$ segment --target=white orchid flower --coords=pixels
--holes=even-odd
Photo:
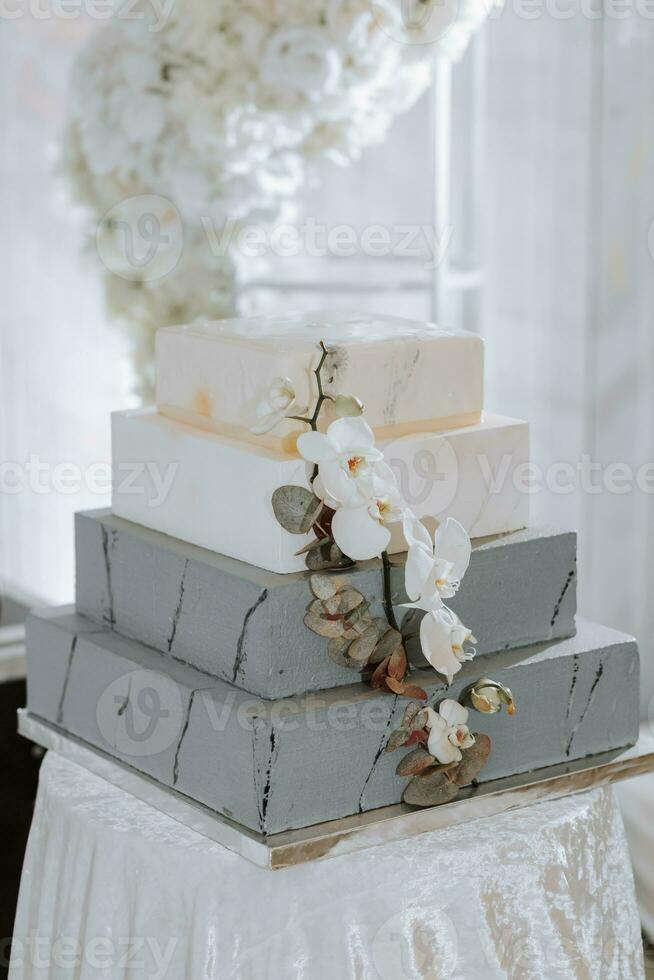
[[[336,543],[343,552],[354,561],[367,560],[381,555],[387,548],[390,542],[391,534],[388,525],[402,520],[404,515],[404,506],[391,470],[383,464],[371,478],[370,487],[372,492],[370,498],[360,507],[340,507],[332,519],[332,532]],[[385,473],[386,479],[379,475],[379,470]]]
[[[407,515],[404,522],[404,533],[408,548],[408,553],[405,571],[405,585],[407,593],[412,602],[406,605],[429,612],[442,606],[443,599],[454,597],[469,565],[471,553],[471,542],[468,534],[459,522],[450,518],[437,529],[433,543],[425,526],[413,515]]]
[[[366,504],[373,496],[372,483],[373,473],[376,467],[382,479],[392,478],[392,471],[383,463],[383,469],[378,468],[383,462],[383,454],[374,446],[374,433],[362,417],[347,417],[338,419],[329,426],[326,433],[312,431],[302,434],[297,440],[297,449],[303,458],[318,465],[321,491],[344,507],[360,507]]]
[[[257,420],[250,430],[254,434],[264,434],[270,431],[281,421],[289,415],[296,405],[296,394],[293,382],[288,377],[279,377],[274,380],[267,394],[259,403],[256,408],[255,413]]]
[[[424,709],[427,715],[426,727],[429,731],[428,752],[442,764],[446,764],[462,761],[462,750],[470,747],[475,743],[475,739],[468,729],[467,724],[469,714],[467,709],[457,702],[451,699],[446,699],[440,704],[438,712],[430,707]]]
[[[454,675],[460,671],[463,662],[471,660],[475,657],[475,649],[466,649],[465,644],[477,642],[470,630],[464,626],[454,612],[442,604],[441,606],[427,613],[422,620],[420,627],[421,648],[424,656],[434,669],[447,679],[448,684],[452,683]]]
[[[326,506],[335,511],[340,507],[339,502],[336,500],[328,493],[323,485],[319,475],[313,480],[312,487],[313,492]]]

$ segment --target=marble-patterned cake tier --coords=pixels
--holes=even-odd
[[[296,421],[282,420],[269,435],[255,436],[249,431],[255,417],[255,408],[277,377],[288,377],[296,390],[298,409],[313,408],[318,394],[314,372],[321,358],[320,341],[324,342],[331,352],[323,373],[326,394],[353,393],[364,403],[367,419],[379,438],[395,438],[407,433],[439,430],[479,423],[483,406],[483,340],[474,334],[445,331],[431,324],[394,317],[320,310],[315,313],[227,320],[160,329],[156,339],[157,404],[161,413],[231,437],[282,451],[293,451],[297,436],[306,428]],[[330,420],[330,405],[326,403],[320,424],[323,428]]]
[[[32,614],[27,626],[29,712],[204,805],[255,831],[272,834],[400,802],[406,781],[394,772],[405,750],[384,752],[390,732],[399,727],[408,700],[371,691],[361,685],[275,702],[263,701],[188,667],[162,659],[159,653],[64,610]],[[430,671],[415,675],[434,700],[447,696],[458,698],[465,687],[485,675],[510,686],[518,707],[516,716],[471,714],[471,729],[489,734],[494,748],[479,781],[532,770],[634,744],[638,737],[639,665],[636,642],[618,632],[583,622],[576,637],[495,654],[481,665],[468,662],[448,691]]]
[[[77,610],[95,621],[250,692],[271,699],[354,683],[358,674],[328,658],[326,640],[307,629],[303,619],[312,597],[309,572],[279,575],[215,554],[119,518],[105,510],[76,515]],[[576,594],[576,534],[549,529],[532,529],[474,542],[470,566],[457,596],[449,603],[476,635],[478,656],[534,642],[573,635],[575,628]],[[372,614],[383,616],[381,564],[378,560],[364,563],[335,578],[352,585],[372,602]],[[404,589],[404,561],[399,555],[392,573],[392,590],[396,603],[407,601]],[[422,663],[415,621],[407,625],[409,654],[416,663]]]
[[[308,486],[309,466],[300,458],[255,447],[164,417],[152,409],[114,413],[113,418],[113,511],[119,516],[180,539],[274,572],[287,573],[305,569],[305,559],[295,554],[314,537],[288,534],[276,521],[272,507],[272,493],[283,484]],[[480,424],[439,433],[410,436],[379,444],[397,477],[404,500],[429,526],[448,516],[458,519],[473,539],[519,529],[528,525],[529,497],[525,483],[525,467],[529,459],[529,428],[526,422],[487,414]],[[401,527],[396,525],[390,552],[405,550]]]

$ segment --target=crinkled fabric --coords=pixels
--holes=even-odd
[[[52,752],[44,761],[21,887],[10,980],[214,980],[500,980],[638,980],[644,975],[633,880],[622,823],[610,789],[599,789],[346,856],[276,872],[262,870]]]

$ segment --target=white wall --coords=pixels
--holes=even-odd
[[[31,481],[24,467],[33,456],[50,469],[37,477],[43,490],[0,495],[0,581],[41,600],[64,601],[71,599],[73,583],[72,516],[75,509],[104,505],[109,497],[83,489],[69,494],[53,490],[54,465],[69,463],[85,476],[93,464],[109,461],[109,411],[126,403],[128,382],[121,338],[105,324],[97,278],[80,257],[81,234],[55,199],[52,180],[53,146],[64,118],[66,73],[72,57],[89,29],[82,21],[35,20],[27,16],[14,21],[0,19],[0,211],[2,218],[0,243],[0,459],[21,468],[23,480]],[[17,479],[13,472],[4,479],[11,484]],[[76,477],[63,486],[80,485]]]

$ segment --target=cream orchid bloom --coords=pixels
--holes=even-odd
[[[437,712],[431,707],[424,709],[427,715],[426,726],[429,732],[429,736],[427,748],[430,754],[442,764],[447,764],[462,761],[462,750],[471,747],[476,741],[467,726],[469,714],[467,709],[452,699],[446,699],[441,703]]]
[[[408,553],[405,572],[405,585],[408,596],[413,601],[407,605],[429,612],[442,606],[443,600],[454,596],[468,567],[471,554],[471,543],[468,534],[459,522],[450,518],[437,529],[433,543],[429,533],[423,524],[412,515],[407,515],[404,522],[404,532],[408,547]]]
[[[256,408],[255,413],[257,420],[250,430],[254,434],[264,434],[270,431],[281,421],[291,413],[296,403],[296,394],[293,382],[288,377],[280,377],[274,380],[265,398],[260,401]]]
[[[508,714],[513,716],[516,712],[516,704],[511,690],[504,685],[488,679],[482,679],[471,688],[467,696],[470,704],[478,711],[484,713],[499,713],[505,705]]]
[[[372,474],[370,484],[371,497],[359,507],[339,507],[332,520],[332,532],[336,543],[343,552],[354,561],[371,559],[380,555],[386,550],[390,542],[391,534],[388,525],[402,520],[404,515],[403,503],[391,470],[384,464],[380,464],[376,472]]]
[[[463,662],[471,660],[475,657],[475,649],[466,649],[465,644],[477,642],[471,632],[448,607],[442,605],[424,615],[420,625],[420,638],[423,655],[435,670],[447,679],[448,684],[452,683],[454,675],[460,671]]]
[[[312,431],[302,434],[297,441],[297,449],[301,456],[308,461],[318,465],[321,492],[345,507],[360,507],[367,504],[373,495],[372,480],[374,471],[383,461],[383,454],[374,446],[374,433],[362,417],[345,417],[332,422],[325,433]],[[378,474],[385,481],[393,473],[384,463]]]

